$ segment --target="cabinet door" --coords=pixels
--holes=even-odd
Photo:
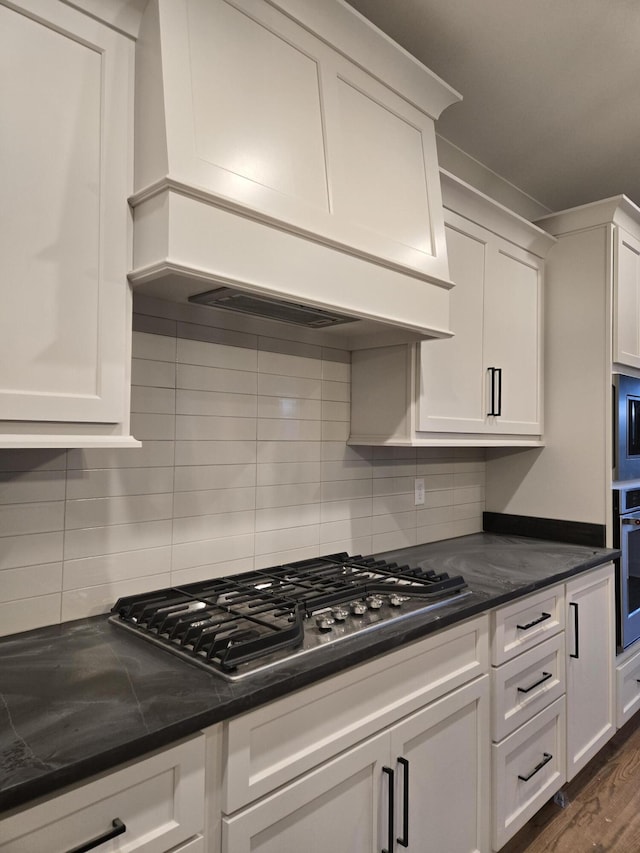
[[[282,853],[288,851],[345,851],[352,853],[373,853],[385,847],[388,836],[388,804],[389,800],[388,777],[382,769],[388,756],[389,733],[383,733],[330,761],[233,816],[223,818],[222,839],[222,853]]]
[[[487,412],[500,411],[500,415],[488,417],[489,431],[494,433],[537,434],[541,432],[541,332],[542,310],[542,275],[541,260],[503,240],[497,240],[487,255],[484,314],[484,363],[487,380]],[[494,399],[491,401],[491,378],[494,379]],[[491,374],[489,368],[496,368],[501,373]]]
[[[640,369],[640,241],[619,227],[617,232],[614,280],[614,310],[613,361]]]
[[[406,843],[407,849],[416,853],[468,853],[488,850],[489,825],[488,814],[489,770],[488,675],[483,677],[433,703],[391,729],[392,759],[397,770],[396,802],[396,837]],[[408,771],[408,788],[404,776],[405,766]],[[403,765],[399,759],[404,759],[408,765]],[[408,820],[404,820],[405,809]]]
[[[615,731],[614,680],[615,647],[614,598],[614,582],[613,565],[567,583],[567,779],[571,779],[602,747]]]
[[[417,429],[430,431],[481,432],[485,429],[485,403],[482,366],[483,360],[483,318],[485,267],[487,248],[487,232],[460,217],[447,213],[446,236],[451,278],[456,283],[450,295],[451,328],[454,333],[453,338],[428,340],[420,343],[419,398]]]
[[[130,350],[130,296],[126,278],[129,217],[127,203],[131,174],[130,126],[133,44],[129,39],[62,3],[45,0],[24,0],[7,6],[0,3],[0,106],[2,117],[0,133],[0,173],[2,224],[0,231],[0,256],[6,292],[0,314],[0,408],[3,420],[26,421],[119,423],[125,417]]]

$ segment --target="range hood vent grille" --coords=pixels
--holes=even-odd
[[[188,297],[190,302],[231,310],[256,316],[263,317],[312,328],[322,328],[354,322],[358,319],[300,304],[275,299],[228,287],[221,287]]]

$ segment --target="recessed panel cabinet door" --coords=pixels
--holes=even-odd
[[[94,20],[61,3],[44,0],[21,0],[17,8],[0,3],[0,209],[1,213],[0,250],[3,295],[0,316],[0,417],[4,420],[115,423],[123,419],[126,395],[129,291],[126,279],[130,142],[127,136],[132,46],[128,40]]]
[[[614,301],[614,310],[613,361],[640,369],[640,240],[618,227],[615,250]]]

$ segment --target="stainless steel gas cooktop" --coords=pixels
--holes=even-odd
[[[110,620],[198,665],[214,670],[229,680],[237,680],[313,650],[420,612],[436,608],[469,594],[464,579],[378,559],[338,553],[275,567],[122,598],[112,608]]]

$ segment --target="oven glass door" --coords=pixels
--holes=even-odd
[[[640,638],[640,512],[634,512],[620,517],[620,547],[622,554],[620,561],[621,622],[622,644],[624,648]]]

